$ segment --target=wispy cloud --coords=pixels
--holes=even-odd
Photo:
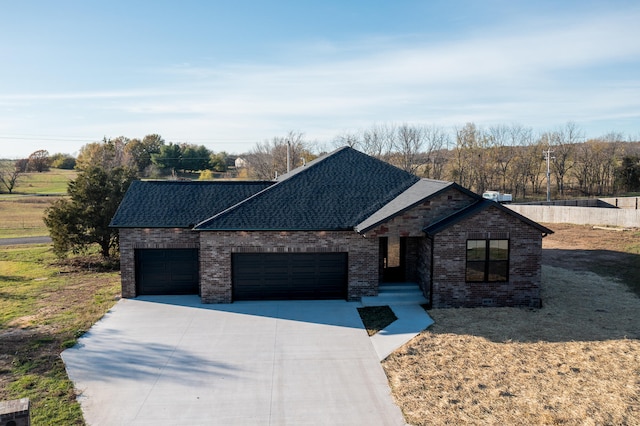
[[[571,120],[589,122],[640,120],[640,75],[635,71],[640,64],[640,7],[606,15],[575,17],[559,25],[560,21],[517,27],[517,22],[507,27],[493,29],[480,37],[459,38],[442,43],[421,36],[378,38],[341,45],[314,41],[304,49],[299,44],[269,63],[250,62],[209,65],[184,63],[158,70],[147,70],[153,83],[131,89],[0,95],[0,108],[19,108],[21,103],[65,103],[65,108],[73,112],[102,117],[101,126],[133,136],[152,131],[178,139],[229,141],[230,149],[238,151],[249,148],[247,144],[294,129],[304,131],[314,138],[330,138],[343,130],[367,126],[375,122],[398,121],[431,123],[448,126],[473,121],[482,124],[519,122],[533,126],[546,126]],[[78,120],[68,125],[94,133],[90,125]],[[304,51],[298,58],[292,53]]]

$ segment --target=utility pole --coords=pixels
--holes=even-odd
[[[543,151],[546,161],[546,168],[547,190],[547,202],[551,202],[551,196],[550,177],[550,160],[556,157],[551,157],[551,153],[555,151],[551,151],[549,146],[549,148],[545,151]]]
[[[290,153],[291,143],[288,139],[287,142],[287,173],[291,172],[290,171]]]

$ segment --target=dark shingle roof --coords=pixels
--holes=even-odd
[[[196,230],[351,230],[359,223],[417,182],[419,178],[391,165],[350,148],[346,147],[337,150],[289,173],[280,177],[277,183],[229,209],[197,225]]]
[[[143,227],[164,228],[177,227],[183,228],[192,226],[234,205],[273,184],[273,182],[221,181],[207,182],[185,181],[133,181],[111,222],[110,226],[118,228],[137,227]]]
[[[412,186],[392,200],[379,210],[374,213],[356,226],[355,230],[360,233],[364,233],[387,221],[393,217],[417,205],[427,199],[447,188],[455,184],[451,182],[427,179],[421,179]]]
[[[502,211],[517,218],[522,221],[537,229],[544,234],[552,234],[553,231],[522,215],[494,201],[484,199],[480,199],[479,201],[466,208],[455,213],[427,227],[423,231],[429,235],[433,235],[438,233],[468,217],[472,216],[481,211],[492,207],[497,208]]]

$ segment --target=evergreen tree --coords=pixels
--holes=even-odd
[[[107,170],[99,167],[88,167],[80,172],[75,180],[69,183],[67,191],[70,198],[58,200],[49,208],[45,212],[44,221],[49,230],[53,243],[54,252],[58,257],[63,257],[70,251],[74,253],[82,253],[93,244],[98,244],[102,257],[107,258],[118,249],[118,230],[109,228],[109,224],[130,184],[136,177],[134,170],[119,167]]]

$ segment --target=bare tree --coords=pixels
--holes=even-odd
[[[488,133],[490,155],[489,156],[491,164],[488,168],[493,170],[492,175],[496,174],[500,183],[498,188],[504,192],[508,191],[511,192],[510,184],[507,183],[511,164],[515,157],[515,148],[513,144],[513,138],[517,138],[517,135],[511,132],[518,132],[517,127],[515,130],[506,126],[494,126],[489,128]]]
[[[303,162],[310,160],[312,156],[304,139],[304,133],[290,131],[285,137],[275,137],[270,140],[259,143],[244,157],[247,163],[248,174],[251,178],[267,180],[273,179],[277,175],[281,175],[287,172],[288,168],[292,169],[303,164]],[[288,158],[289,164],[286,163]]]
[[[622,148],[624,136],[619,133],[611,132],[601,138],[606,144],[602,158],[601,169],[601,175],[600,179],[601,183],[600,193],[613,193],[615,189],[615,172],[621,160],[624,149]]]
[[[333,138],[332,144],[335,149],[345,146],[348,146],[355,149],[359,149],[361,142],[360,136],[356,133],[350,132],[345,132]]]
[[[392,126],[376,124],[363,132],[360,146],[365,153],[379,159],[386,159],[394,149],[394,130]]]
[[[16,162],[10,162],[3,165],[0,169],[0,182],[7,190],[11,194],[13,190],[17,184],[19,176],[23,173],[21,169]]]
[[[617,134],[610,134],[597,139],[592,139],[580,144],[576,145],[574,166],[572,170],[572,175],[577,180],[579,189],[583,194],[588,196],[595,195],[602,195],[610,193],[613,191],[618,154],[622,151],[619,147],[619,142],[622,138]]]
[[[564,197],[565,187],[565,177],[573,166],[573,158],[577,143],[583,138],[582,133],[576,124],[572,122],[568,122],[564,127],[548,135],[548,139],[554,151],[552,160],[559,194]]]
[[[49,170],[50,164],[49,151],[42,149],[34,152],[29,156],[27,166],[28,170],[31,171],[41,172]]]
[[[471,155],[472,148],[475,143],[476,128],[474,123],[467,123],[464,127],[455,130],[456,136],[456,143],[453,149],[453,162],[450,173],[450,179],[467,188],[471,187],[473,179],[471,167]]]
[[[391,162],[400,168],[410,173],[416,174],[419,167],[422,166],[426,157],[422,155],[424,144],[424,132],[422,128],[408,125],[409,124],[402,124],[394,129],[395,153],[390,157]]]
[[[440,127],[433,126],[423,128],[424,143],[426,158],[426,166],[424,169],[424,177],[440,180],[444,178],[444,170],[447,160],[447,153],[449,142],[449,134]]]
[[[518,126],[513,126],[509,134],[510,140],[514,149],[514,157],[510,164],[507,179],[510,181],[513,188],[515,198],[521,198],[525,199],[527,195],[527,187],[531,184],[532,192],[535,192],[539,186],[539,182],[541,169],[541,151],[539,148],[539,142],[534,141],[531,129]]]

